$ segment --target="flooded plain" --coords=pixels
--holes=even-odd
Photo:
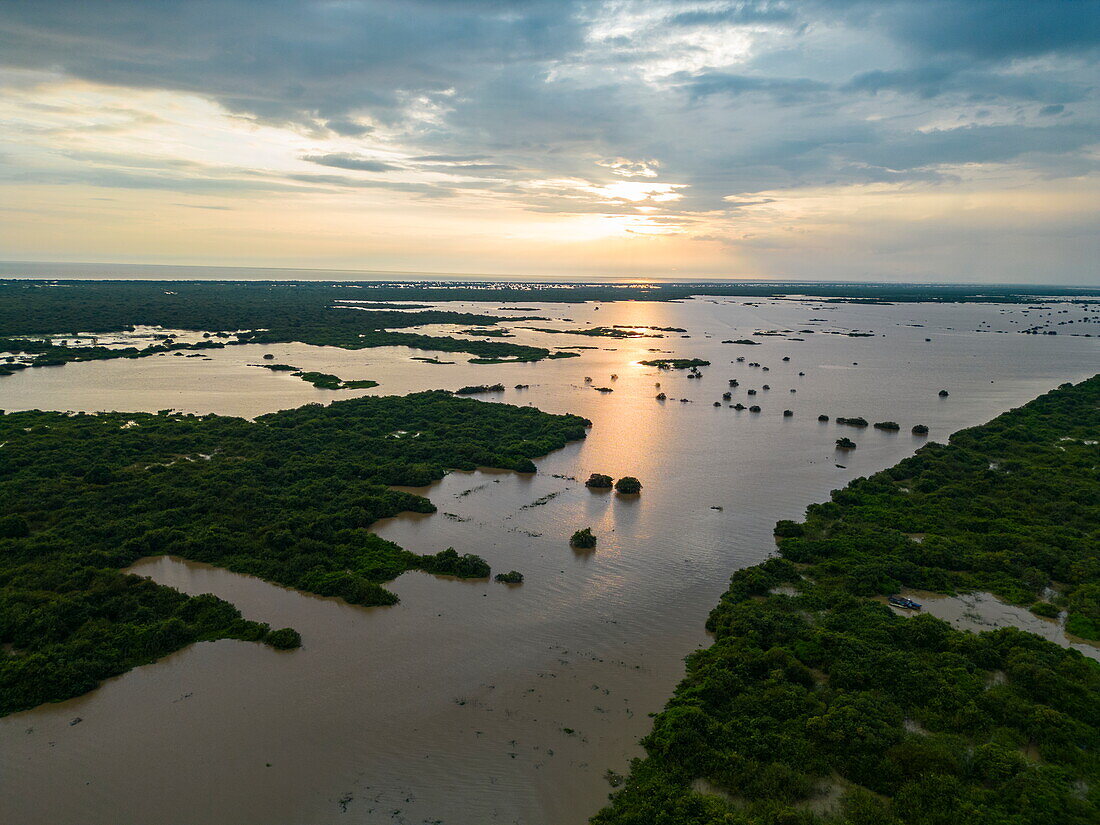
[[[1082,311],[995,305],[868,305],[704,298],[670,303],[522,304],[536,310],[502,309],[498,303],[445,304],[447,309],[548,318],[505,325],[518,343],[579,348],[580,357],[523,364],[470,365],[467,355],[387,348],[352,351],[300,345],[232,346],[193,358],[162,356],[30,370],[0,379],[0,409],[157,410],[165,408],[246,416],[365,393],[319,390],[299,379],[254,367],[269,352],[275,362],[379,383],[371,395],[502,382],[507,390],[480,398],[584,415],[593,422],[589,437],[539,460],[536,476],[493,471],[455,472],[422,491],[439,509],[376,522],[372,530],[418,553],[452,547],[484,556],[496,572],[518,569],[526,580],[515,586],[407,573],[391,584],[401,604],[368,609],[292,591],[208,566],[165,557],[142,560],[132,570],[189,593],[212,592],[238,605],[246,617],[299,629],[304,647],[290,653],[232,640],[199,644],[110,681],[85,696],[0,719],[0,822],[61,824],[404,823],[564,825],[586,821],[610,793],[606,771],[624,773],[651,721],[683,673],[683,657],[708,641],[702,625],[734,569],[759,562],[774,550],[771,528],[852,479],[894,464],[924,443],[977,424],[1064,382],[1081,380],[1097,372],[1098,338],[1017,334],[1047,312]],[[639,476],[645,488],[637,498],[587,490],[582,482],[591,472]],[[576,329],[623,324],[651,336],[625,339],[535,332],[525,327]],[[659,356],[710,359],[699,379],[638,364]],[[897,421],[902,431],[856,430],[816,420],[819,414]],[[567,537],[586,525],[599,537],[595,551],[573,551]],[[855,439],[859,449],[842,454],[833,448],[841,435]],[[1100,323],[1077,323],[1074,332],[1100,332]],[[737,402],[761,406],[759,414],[729,408]],[[427,327],[416,331],[454,335],[455,327]],[[917,423],[930,427],[926,439],[908,432]],[[454,365],[411,360],[431,355]]]

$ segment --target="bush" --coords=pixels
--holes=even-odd
[[[513,570],[506,573],[499,573],[494,577],[496,582],[511,584],[515,584],[522,583],[524,579],[523,575],[517,571]]]
[[[582,549],[591,549],[595,547],[597,543],[597,539],[592,532],[591,528],[584,528],[575,532],[570,539],[570,545],[575,548]]]
[[[619,479],[615,484],[615,490],[620,493],[627,494],[638,494],[642,488],[640,481],[636,477],[627,476]]]
[[[613,481],[610,476],[598,473],[593,473],[585,483],[585,487],[596,489],[611,489],[613,485]]]
[[[1048,602],[1039,601],[1031,605],[1029,609],[1033,613],[1040,616],[1055,619],[1059,616],[1060,610],[1054,605]]]
[[[301,637],[298,631],[288,627],[272,631],[267,634],[265,641],[271,646],[280,650],[284,650],[295,649],[301,646]]]

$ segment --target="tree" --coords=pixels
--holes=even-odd
[[[580,549],[594,549],[597,543],[597,539],[592,532],[591,528],[584,528],[575,532],[570,539],[570,545],[575,548]]]
[[[615,490],[620,493],[625,494],[638,494],[642,488],[640,481],[636,478],[631,476],[627,476],[619,479],[615,484]]]

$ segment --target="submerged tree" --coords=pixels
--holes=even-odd
[[[613,481],[611,477],[607,475],[598,473],[592,473],[589,478],[585,483],[585,486],[594,489],[611,489],[613,485]]]
[[[592,532],[591,528],[584,528],[575,532],[570,539],[570,545],[575,548],[582,549],[591,549],[595,547],[597,543],[597,539]]]
[[[625,494],[638,494],[642,488],[640,481],[636,477],[627,476],[619,479],[615,484],[615,490],[620,493]]]

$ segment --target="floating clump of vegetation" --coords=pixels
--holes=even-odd
[[[505,391],[505,387],[501,382],[493,385],[475,385],[465,386],[455,391],[455,395],[469,395],[501,392]]]
[[[335,375],[311,371],[303,371],[292,365],[281,364],[257,364],[249,366],[257,366],[275,372],[287,372],[320,389],[336,390],[353,389],[365,389],[378,386],[378,382],[371,380],[355,380],[345,381]]]
[[[575,548],[580,549],[591,549],[596,547],[597,539],[590,528],[584,528],[574,532],[570,540],[570,545]]]
[[[257,366],[275,372],[289,372],[298,373],[301,371],[297,367],[290,365],[279,363],[274,364],[263,364],[249,365],[252,366]]]
[[[594,489],[611,489],[613,485],[613,480],[611,476],[599,473],[592,473],[585,483],[586,487]]]
[[[317,388],[334,390],[355,389],[365,389],[378,386],[378,382],[370,380],[355,380],[345,381],[334,375],[317,372],[299,372],[294,374]]]
[[[836,449],[841,450],[851,450],[857,448],[857,444],[847,437],[843,437],[835,441]]]
[[[857,427],[867,427],[868,423],[867,420],[861,417],[836,417],[836,423],[843,425]]]
[[[638,330],[647,328],[634,328],[617,325],[613,327],[601,326],[577,329],[562,329],[527,327],[522,327],[522,329],[552,334],[564,334],[621,339],[634,338],[660,338],[665,336],[649,334]]]
[[[496,582],[508,584],[518,584],[524,582],[524,575],[517,571],[513,570],[506,573],[498,573],[493,577]]]
[[[947,397],[949,396],[949,392],[945,389],[941,389],[938,393],[939,397]]]
[[[819,415],[817,420],[820,422],[827,422],[831,419],[828,415],[822,414],[823,415]]]
[[[460,330],[459,333],[462,334],[480,337],[494,337],[501,338],[515,336],[506,329],[498,328],[472,328]]]
[[[669,358],[665,359],[659,359],[645,360],[638,362],[643,365],[655,367],[666,370],[693,369],[704,366],[709,366],[710,362],[706,360],[696,358],[688,359]]]
[[[761,342],[754,341],[750,339],[737,339],[735,340],[726,340],[721,342],[724,344],[755,345],[760,345]]]
[[[615,483],[615,490],[622,494],[635,494],[640,493],[642,486],[641,482],[637,478],[630,476],[626,476],[618,479]]]
[[[1100,821],[1100,797],[1082,790],[1100,786],[1095,742],[1100,741],[1100,667],[1081,653],[1010,626],[972,633],[925,614],[896,615],[884,601],[907,588],[947,593],[983,590],[1046,615],[1067,610],[1067,631],[1100,639],[1100,570],[1095,563],[1095,529],[1100,520],[1100,481],[1095,474],[1095,434],[1100,428],[1100,375],[1075,386],[1065,385],[982,426],[955,433],[948,446],[932,443],[888,470],[855,480],[824,503],[809,506],[803,523],[781,522],[775,528],[780,556],[736,572],[706,624],[715,641],[687,658],[687,674],[643,741],[645,757],[634,762],[625,784],[593,820],[594,825],[840,823],[851,825],[940,825],[953,822],[1024,823],[1064,822],[1079,825]],[[828,815],[814,812],[825,794],[834,797]],[[991,472],[990,466],[1011,467],[1011,472]]]
[[[891,431],[900,431],[900,425],[892,421],[884,421],[882,422],[876,422],[873,426],[877,429]]]
[[[927,435],[930,429],[925,425],[921,424],[917,424],[912,427],[912,433],[915,435]]]

